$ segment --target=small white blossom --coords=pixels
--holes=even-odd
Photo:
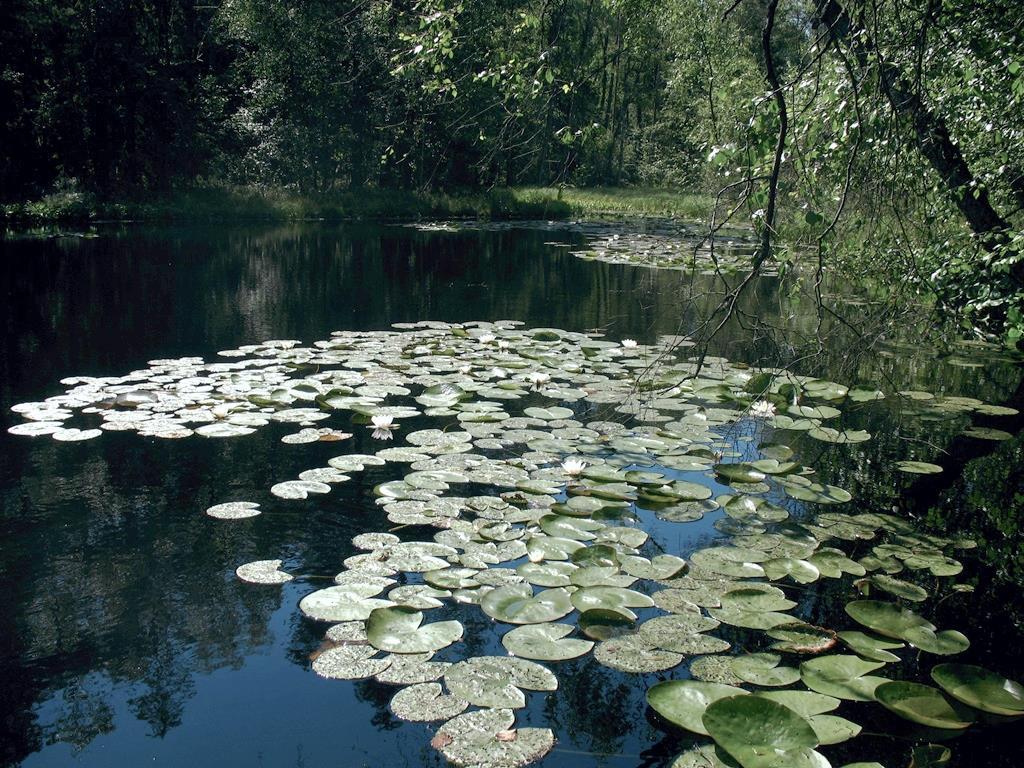
[[[494,378],[501,379],[507,378],[508,372],[504,369],[500,367],[495,367],[491,369],[491,374]]]
[[[507,350],[509,347],[509,342],[505,340],[498,340],[497,345],[500,350]]]
[[[580,459],[570,458],[562,462],[561,466],[564,473],[571,477],[579,476],[586,467],[587,466],[586,462]]]
[[[623,348],[630,349],[638,347],[638,343],[636,340],[627,338],[622,340],[621,344]]]
[[[478,337],[480,343],[485,344],[489,344],[495,341],[496,337],[492,334],[483,334]]]
[[[752,416],[763,418],[770,418],[776,414],[776,409],[775,405],[768,401],[762,400],[758,400],[751,404],[749,411]]]
[[[393,436],[392,431],[398,427],[394,423],[394,417],[389,414],[376,414],[371,417],[371,422],[374,429],[371,436],[375,439],[384,440],[390,440]]]
[[[533,371],[528,374],[529,380],[535,389],[540,389],[545,384],[549,382],[551,378],[549,374],[538,371]]]

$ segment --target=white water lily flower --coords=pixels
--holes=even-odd
[[[528,374],[528,378],[535,389],[539,389],[546,383],[550,382],[551,378],[549,374],[538,371],[533,371]]]
[[[499,367],[495,367],[491,369],[491,375],[496,378],[501,379],[507,378],[508,372],[504,369]]]
[[[372,426],[375,428],[371,435],[374,439],[385,440],[390,440],[393,436],[392,431],[398,427],[394,423],[394,417],[389,414],[376,414],[371,417]]]
[[[621,344],[623,348],[632,349],[630,348],[635,348],[638,346],[638,342],[636,340],[627,338],[622,340]]]
[[[752,416],[763,418],[770,418],[776,414],[776,409],[775,405],[768,401],[762,400],[758,400],[751,404],[749,411]]]
[[[505,340],[498,340],[497,345],[500,350],[507,350],[509,347],[509,342]]]
[[[564,473],[572,478],[580,475],[587,465],[585,461],[575,458],[569,458],[562,462],[561,466]]]
[[[492,334],[483,334],[478,337],[480,343],[485,344],[489,344],[495,341],[496,337]]]

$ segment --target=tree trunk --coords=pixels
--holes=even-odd
[[[898,67],[884,58],[866,29],[856,22],[837,0],[816,0],[818,20],[827,29],[831,42],[836,45],[845,42],[863,69],[876,66],[880,81],[892,108],[897,115],[909,122],[919,151],[941,180],[946,193],[957,207],[969,227],[986,250],[993,251],[1009,241],[1008,223],[995,209],[984,187],[976,184],[976,179],[961,151],[952,138],[943,118],[931,110],[908,83]],[[1015,265],[1011,274],[1018,285],[1024,285],[1024,262]]]

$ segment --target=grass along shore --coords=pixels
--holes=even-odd
[[[0,219],[9,224],[80,223],[107,221],[189,221],[404,220],[426,218],[524,219],[562,219],[619,216],[661,216],[691,219],[704,217],[712,204],[708,196],[667,189],[617,188],[504,188],[481,192],[454,193],[420,192],[373,189],[305,195],[287,189],[219,186],[192,189],[157,198],[105,202],[82,192],[58,192],[35,201],[0,206]]]

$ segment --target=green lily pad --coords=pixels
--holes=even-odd
[[[391,665],[391,658],[378,659],[370,657],[374,654],[374,649],[365,647],[341,645],[327,650],[317,656],[312,665],[313,671],[320,676],[332,679],[354,680],[369,678],[382,673]]]
[[[469,589],[476,588],[480,584],[475,580],[478,570],[471,568],[455,568],[450,568],[428,571],[423,574],[424,581],[431,586],[441,590]]]
[[[690,749],[678,755],[669,768],[736,768],[736,763],[722,750],[712,743]]]
[[[431,742],[451,763],[457,766],[472,766],[476,768],[517,768],[538,761],[551,750],[554,744],[554,735],[550,729],[532,728],[513,728],[515,720],[514,715],[510,709],[485,709],[458,715],[440,727]]]
[[[604,609],[590,609],[580,613],[577,624],[581,632],[588,637],[595,640],[605,640],[631,633],[635,623],[636,617],[631,611],[627,612]]]
[[[897,597],[913,602],[921,602],[928,598],[928,592],[918,585],[895,578],[885,574],[877,574],[857,582],[857,586],[873,586]]]
[[[661,554],[654,557],[650,560],[636,556],[620,556],[621,567],[624,572],[638,578],[650,580],[662,580],[671,578],[685,572],[688,567],[686,561],[681,558],[668,554]]]
[[[571,556],[572,562],[582,566],[619,566],[619,560],[618,553],[615,548],[606,544],[595,544],[590,546],[578,548],[572,551]]]
[[[469,705],[467,701],[443,692],[441,685],[435,682],[425,682],[408,686],[397,692],[391,699],[390,706],[393,713],[400,719],[413,722],[427,722],[439,720],[448,720],[463,712]]]
[[[744,680],[737,675],[732,666],[733,657],[724,655],[707,655],[694,660],[690,665],[690,673],[693,678],[702,681],[737,686],[744,684]]]
[[[744,768],[771,768],[775,766],[790,766],[811,765],[807,755],[820,741],[808,721],[786,706],[762,697],[739,695],[719,699],[711,703],[704,712],[702,721],[710,736]]]
[[[776,558],[766,561],[761,564],[765,574],[770,580],[777,581],[787,577],[801,584],[812,583],[821,577],[821,571],[810,561],[791,557],[784,558]]]
[[[963,431],[963,435],[977,439],[993,441],[1003,441],[1012,439],[1013,435],[1006,431],[993,428],[971,426]]]
[[[421,653],[440,650],[460,639],[463,634],[463,625],[457,621],[443,621],[423,625],[423,612],[404,606],[396,606],[375,609],[371,612],[366,623],[367,638],[372,647],[398,654]]]
[[[800,679],[800,671],[794,668],[778,666],[781,660],[780,655],[767,653],[752,653],[730,658],[730,665],[733,672],[738,678],[747,683],[765,687],[779,687],[789,685]]]
[[[214,518],[228,520],[232,520],[243,519],[260,515],[261,511],[258,503],[243,501],[236,501],[222,503],[209,507],[206,511],[207,515]]]
[[[947,663],[935,666],[931,673],[932,679],[948,694],[959,701],[981,711],[1001,716],[1014,717],[1024,715],[1024,688],[1021,684],[998,675],[980,666]]]
[[[881,635],[897,639],[905,639],[908,631],[915,628],[926,628],[934,632],[935,626],[916,613],[892,603],[872,600],[859,600],[846,604],[845,609],[846,613],[857,622]]]
[[[595,659],[601,664],[620,671],[636,674],[643,674],[668,670],[682,663],[683,655],[658,648],[639,635],[622,635],[599,643],[594,650]]]
[[[912,474],[934,474],[941,473],[944,469],[939,465],[927,462],[910,460],[896,462],[897,469],[902,472]]]
[[[900,662],[900,657],[890,652],[890,649],[898,649],[906,647],[903,642],[894,642],[882,637],[858,631],[840,631],[838,636],[849,648],[859,655],[869,660],[883,662]]]
[[[889,710],[912,722],[929,727],[948,730],[961,730],[970,726],[975,720],[974,715],[965,707],[945,697],[941,691],[930,686],[904,681],[893,681],[879,685],[875,692],[875,699]]]
[[[766,473],[749,464],[741,463],[722,463],[714,465],[714,471],[720,478],[731,484],[735,482],[742,483],[755,483],[763,481],[766,477]]]
[[[728,685],[694,680],[672,680],[658,683],[649,689],[646,696],[648,704],[665,719],[683,728],[702,735],[709,735],[702,721],[704,713],[710,704],[720,699],[747,694],[743,689]]]
[[[833,711],[840,706],[841,701],[837,698],[810,691],[800,690],[778,690],[774,691],[756,691],[753,695],[766,698],[786,706],[804,717],[809,719],[817,715]]]
[[[505,586],[495,588],[482,598],[480,605],[483,611],[490,617],[503,622],[515,624],[538,624],[556,621],[572,612],[573,606],[568,592],[561,588],[552,588],[544,590],[535,595],[530,584],[510,584]]]
[[[654,604],[650,597],[637,591],[616,587],[607,587],[599,586],[582,588],[571,594],[571,605],[581,612],[596,609],[611,610],[627,614],[629,608],[641,608],[652,607]]]
[[[641,624],[639,633],[647,642],[661,649],[687,655],[696,655],[722,653],[730,648],[730,643],[717,637],[703,634],[719,625],[716,620],[705,617],[699,613],[690,613],[656,617]]]
[[[560,661],[579,657],[589,652],[594,646],[594,642],[566,637],[574,631],[572,625],[551,623],[527,625],[518,627],[505,634],[502,638],[502,644],[514,656],[530,659],[549,661]]]
[[[969,639],[959,631],[953,630],[935,631],[926,627],[914,627],[906,631],[903,637],[909,644],[923,651],[937,655],[955,655],[968,649],[970,645]]]
[[[605,524],[584,518],[572,517],[552,514],[542,516],[539,521],[540,528],[550,536],[567,538],[578,541],[587,541],[595,538],[595,531],[599,531],[605,528]]]
[[[828,650],[835,646],[837,639],[836,633],[832,630],[802,622],[794,622],[787,624],[781,624],[767,630],[766,634],[776,641],[770,645],[771,650],[797,654],[817,654]]]
[[[374,609],[392,606],[392,601],[373,597],[382,591],[384,587],[373,583],[352,583],[325,588],[309,594],[300,601],[299,608],[308,617],[319,621],[340,622],[366,620]]]
[[[452,665],[445,673],[445,684],[452,693],[476,706],[498,708],[520,708],[525,706],[525,696],[522,689],[538,691],[555,691],[558,686],[556,677],[546,668],[531,661],[508,657],[483,656],[472,658]]]
[[[862,730],[861,726],[844,718],[831,715],[819,715],[808,718],[809,722],[822,745],[832,745],[844,742],[858,735]]]
[[[568,560],[573,553],[584,548],[583,544],[576,540],[545,535],[533,535],[526,543],[527,551],[531,561],[551,560],[560,561]]]
[[[543,561],[541,562],[529,562],[519,565],[516,569],[520,576],[532,584],[544,587],[565,587],[571,584],[571,577],[574,572],[579,570],[579,566],[568,562],[560,561]]]
[[[242,581],[253,584],[273,585],[282,584],[290,581],[295,577],[279,569],[283,561],[279,559],[272,560],[256,561],[244,564],[238,567],[235,572],[237,577]]]
[[[870,675],[870,673],[883,667],[885,663],[867,661],[856,656],[846,655],[828,655],[803,662],[800,667],[801,678],[805,685],[813,691],[829,696],[852,701],[872,701],[874,690],[880,685],[889,681],[885,678]]]

